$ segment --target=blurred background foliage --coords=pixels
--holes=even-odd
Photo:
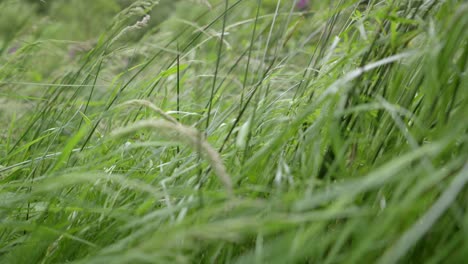
[[[178,1],[168,0],[155,1],[99,0],[0,0],[0,63],[14,63],[21,62],[20,67],[8,67],[19,71],[9,73],[10,76],[5,76],[6,72],[1,72],[3,79],[14,76],[25,81],[41,81],[46,77],[53,76],[54,69],[59,69],[63,72],[61,65],[66,65],[75,60],[76,55],[91,49],[100,37],[109,32],[113,24],[116,24],[117,14],[122,10],[132,5],[148,13],[151,18],[147,26],[141,29],[130,32],[118,40],[126,45],[138,41],[146,34],[150,35],[158,31],[163,25],[166,29],[178,31],[181,25],[180,19],[169,19],[179,13],[187,22],[199,15],[201,10],[208,10],[213,7],[207,0]],[[130,26],[141,20],[142,14],[134,16],[127,16],[120,26]],[[41,69],[32,69],[27,66],[34,66],[27,61],[34,61],[43,57],[47,55],[47,60],[42,60],[43,64]],[[206,16],[205,20],[200,20],[199,23],[208,23],[213,16]],[[158,3],[156,8],[148,8],[149,2]],[[36,49],[34,53],[20,51]],[[168,23],[162,25],[163,21]]]
[[[100,39],[112,38],[115,33],[142,20],[145,14],[149,14],[150,18],[147,25],[136,30],[130,30],[117,39],[112,57],[108,55],[105,70],[109,73],[109,78],[143,61],[160,49],[173,38],[177,37],[177,43],[184,45],[193,40],[193,36],[220,14],[224,6],[223,1],[193,0],[132,0],[0,0],[0,78],[4,83],[0,84],[4,94],[11,95],[15,88],[5,84],[10,81],[51,83],[56,81],[78,69],[84,63],[80,59],[94,48]],[[18,98],[26,96],[40,96],[43,90],[22,85]],[[269,14],[275,11],[277,2],[273,0],[262,1],[262,13]],[[250,12],[242,12],[241,8],[233,17],[231,23],[249,18]],[[239,43],[236,48],[241,49],[246,47],[250,32],[245,29],[244,43]],[[244,7],[250,7],[254,10],[257,1],[243,2]],[[218,38],[216,30],[211,29],[205,34],[211,34],[213,40]],[[217,41],[212,41],[203,44],[216,49]],[[215,59],[214,53],[207,53],[204,58]],[[283,4],[283,11],[289,11],[291,4]],[[3,107],[9,109],[18,109],[18,107],[10,108],[5,101]],[[5,110],[1,115],[10,116],[9,110]],[[190,28],[183,35],[179,35],[186,27]],[[220,23],[215,29],[220,30]],[[175,44],[170,49],[176,50]],[[128,12],[120,12],[127,8]],[[37,67],[39,61],[42,67]],[[197,39],[194,44],[201,40]]]

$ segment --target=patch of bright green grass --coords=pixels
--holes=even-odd
[[[311,1],[309,10],[297,12],[294,1],[241,0],[161,2],[142,0],[129,5],[125,1],[69,2],[50,1],[37,5],[0,2],[2,12],[19,12],[16,29],[6,27],[1,19],[0,92],[0,262],[7,263],[400,263],[461,263],[468,258],[468,144],[467,97],[468,5],[462,1]],[[86,19],[97,10],[103,10],[102,20]]]

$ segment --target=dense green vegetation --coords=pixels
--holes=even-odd
[[[310,1],[308,9],[297,10],[295,0],[218,0],[169,1],[80,0],[62,1],[2,0],[0,6],[0,263],[464,263],[468,257],[468,73],[468,4],[463,0],[387,1]]]

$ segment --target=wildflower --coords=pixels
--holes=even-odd
[[[299,0],[296,5],[297,9],[301,11],[302,11],[306,10],[309,6],[309,0]]]

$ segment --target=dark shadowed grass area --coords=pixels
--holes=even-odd
[[[313,1],[276,0],[124,1],[38,1],[0,1],[0,263],[463,263],[468,257],[468,105],[467,101],[468,5],[463,1]]]

